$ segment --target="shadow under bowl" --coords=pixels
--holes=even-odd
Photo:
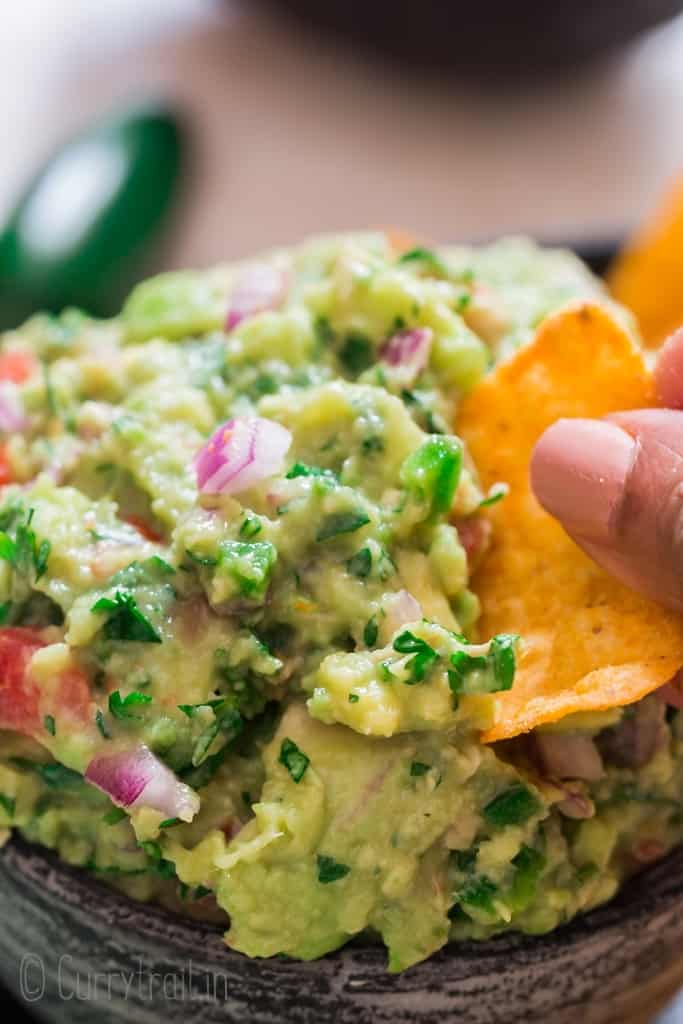
[[[101,1024],[237,1024],[302,1024],[314,1021],[333,1021],[337,1024],[507,1024],[551,1021],[555,1024],[623,1022],[636,1007],[653,1013],[681,970],[680,958],[683,947],[683,848],[632,879],[610,903],[543,937],[508,936],[483,943],[453,944],[401,975],[388,975],[384,948],[359,939],[320,961],[305,963],[285,959],[251,960],[224,947],[218,927],[185,919],[153,906],[135,903],[83,873],[62,864],[54,854],[14,837],[0,854],[0,895],[4,915],[0,932],[0,976],[10,991],[25,1001],[39,1020],[57,1024]]]

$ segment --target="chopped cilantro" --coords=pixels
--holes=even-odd
[[[362,579],[367,577],[370,573],[372,566],[372,556],[370,551],[367,547],[363,547],[352,556],[347,563],[347,570],[350,574]]]
[[[192,562],[206,568],[215,567],[218,563],[218,557],[207,555],[201,555],[189,549],[185,549],[185,553]]]
[[[166,829],[170,828],[175,827],[182,824],[181,819],[177,817],[167,819],[163,820],[159,825],[159,829]]]
[[[459,902],[467,908],[468,906],[491,914],[496,914],[493,898],[498,891],[497,886],[484,875],[467,882],[458,893]]]
[[[354,704],[359,702],[360,698],[359,694],[353,693],[349,693],[348,698],[348,702]]]
[[[286,479],[293,479],[303,477],[324,477],[336,479],[336,474],[331,470],[323,467],[313,466],[299,462],[295,462],[286,475]]]
[[[385,446],[383,438],[377,435],[372,435],[363,439],[361,443],[361,449],[364,455],[369,455],[384,452]]]
[[[321,315],[316,317],[314,324],[314,331],[316,338],[320,344],[327,345],[333,342],[335,337],[335,333],[331,326],[328,318]]]
[[[541,809],[539,802],[534,794],[523,784],[517,783],[500,793],[483,808],[483,816],[488,823],[496,827],[522,824],[535,814]]]
[[[8,601],[0,604],[0,626],[6,623],[10,615],[12,607],[12,601]]]
[[[285,738],[282,743],[278,759],[279,763],[286,767],[293,781],[298,784],[304,776],[308,767],[310,760],[306,754],[289,738]]]
[[[91,611],[97,613],[108,613],[108,618],[103,629],[104,635],[111,640],[151,643],[162,643],[161,637],[148,619],[140,610],[134,597],[129,592],[117,590],[113,599],[102,597],[92,606]]]
[[[102,711],[98,709],[95,716],[95,721],[98,729],[104,739],[110,739],[111,735],[105,721]]]
[[[375,617],[373,616],[368,621],[365,626],[363,634],[363,639],[366,647],[370,649],[373,648],[377,640],[378,634],[378,625]]]
[[[398,258],[397,264],[416,263],[420,263],[424,265],[426,269],[437,275],[444,276],[448,276],[448,269],[442,259],[433,251],[424,247],[415,247],[410,250],[401,254]]]
[[[511,860],[515,870],[507,901],[517,910],[523,910],[530,904],[536,893],[540,877],[546,862],[546,858],[541,852],[530,846],[523,845],[518,854]]]
[[[226,702],[226,698],[218,698],[216,699],[192,705],[185,704],[181,705],[177,705],[178,709],[182,711],[188,718],[193,718],[199,709],[206,707],[213,709],[214,711],[218,708],[222,707]]]
[[[358,375],[370,366],[374,360],[374,350],[371,341],[363,335],[352,333],[347,335],[339,352],[339,358],[348,372],[353,375]]]
[[[142,564],[149,569],[156,569],[163,575],[168,575],[175,574],[176,571],[174,567],[158,555],[152,555]]]
[[[516,667],[515,647],[520,637],[514,634],[498,634],[492,638],[489,648],[489,659],[491,663],[497,691],[509,690],[513,684]]]
[[[56,724],[54,716],[50,715],[45,715],[43,722],[45,730],[53,737],[56,735]]]
[[[487,497],[480,502],[478,508],[480,509],[493,506],[503,499],[508,493],[509,489],[507,485],[503,484],[496,484],[489,491]]]
[[[354,532],[371,522],[369,517],[363,510],[356,510],[347,512],[332,513],[323,520],[316,535],[316,541],[321,542],[343,534]]]
[[[420,777],[426,774],[430,769],[430,765],[417,761],[412,761],[410,767],[410,777]]]
[[[423,640],[409,631],[404,631],[394,639],[393,649],[402,654],[413,653],[414,657],[407,662],[406,666],[410,671],[410,679],[405,681],[410,685],[422,682],[428,670],[439,658],[438,652]]]
[[[262,530],[262,524],[256,516],[251,516],[247,515],[240,527],[239,534],[242,539],[249,539],[257,535]]]
[[[9,818],[13,818],[16,810],[16,799],[0,792],[0,806]]]
[[[133,709],[141,705],[145,705],[151,703],[152,699],[149,695],[141,693],[138,691],[133,691],[122,698],[119,689],[110,693],[108,705],[110,713],[116,718],[121,720],[132,719],[138,719],[140,716],[136,714]]]
[[[49,788],[61,788],[83,783],[82,775],[57,762],[42,763],[18,757],[11,759],[13,764],[20,768],[35,772]]]
[[[108,825],[113,825],[118,823],[127,817],[126,811],[122,808],[114,807],[105,814],[102,819],[103,822]]]
[[[45,539],[38,544],[35,532],[31,525],[35,511],[30,508],[25,523],[20,522],[16,527],[14,540],[4,530],[0,531],[0,559],[7,561],[18,574],[25,577],[29,575],[30,569],[34,571],[36,581],[46,573],[51,547],[50,541]],[[8,528],[15,519],[10,518],[8,524]],[[20,509],[18,515],[22,514]]]
[[[350,867],[342,863],[338,862],[329,856],[318,854],[317,857],[318,877],[318,881],[324,884],[332,883],[345,877],[351,871]]]

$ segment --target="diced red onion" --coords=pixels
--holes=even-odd
[[[595,807],[592,801],[588,797],[583,794],[578,792],[568,791],[566,797],[556,805],[559,811],[566,817],[577,820],[587,819],[593,817],[595,813]]]
[[[624,718],[616,727],[605,730],[600,736],[599,744],[602,755],[608,761],[622,768],[640,768],[649,762],[666,741],[668,733],[665,721],[665,706],[660,700],[647,698],[635,704],[632,714]]]
[[[178,780],[173,772],[156,757],[146,745],[141,744],[131,750],[95,757],[88,766],[85,776],[88,781],[107,794],[116,806],[128,809],[147,807],[157,811],[167,818],[177,817],[186,822],[192,821],[199,809],[200,803],[198,795],[188,786]]]
[[[596,781],[603,777],[604,771],[601,756],[592,738],[588,736],[574,733],[536,733],[534,737],[535,747],[543,772],[551,777],[559,779],[579,779],[587,781]]]
[[[283,299],[286,291],[287,282],[285,272],[267,263],[255,263],[246,267],[238,274],[233,287],[225,323],[226,330],[230,331],[245,319],[258,313],[277,308]]]
[[[207,494],[233,494],[238,493],[280,472],[284,465],[284,458],[292,442],[292,435],[286,428],[275,422],[261,417],[237,417],[221,425],[197,455],[194,462],[198,487],[201,492]]]
[[[385,614],[382,624],[382,641],[386,642],[404,625],[421,620],[423,616],[422,608],[419,602],[405,588],[387,596],[382,603],[382,608]]]
[[[0,382],[0,432],[8,434],[16,433],[24,429],[27,422],[22,402],[15,385],[10,382]]]
[[[416,329],[399,331],[393,335],[385,342],[380,350],[380,359],[389,366],[405,368],[409,375],[409,382],[412,383],[427,365],[432,341],[433,333],[430,328],[414,328]]]

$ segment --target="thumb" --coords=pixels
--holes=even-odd
[[[579,546],[606,570],[632,588],[677,610],[683,610],[683,412],[669,409],[654,409],[615,414],[606,420],[564,419],[552,425],[538,441],[531,460],[531,485],[538,500],[562,525]]]

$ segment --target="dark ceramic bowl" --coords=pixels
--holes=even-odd
[[[405,65],[419,64],[469,72],[481,79],[512,75],[522,77],[580,64],[623,46],[645,30],[679,13],[683,7],[681,0],[518,0],[419,0],[316,0],[269,0],[273,4],[315,25],[331,30],[364,48],[369,46],[400,60]]]
[[[358,941],[320,961],[250,960],[224,947],[219,928],[182,919],[155,907],[132,903],[83,874],[65,867],[51,854],[14,838],[0,856],[0,898],[2,902],[0,965],[1,979],[39,1020],[54,1024],[175,1024],[308,1024],[313,1021],[340,1024],[541,1024],[602,1024],[626,1021],[635,1005],[651,1013],[669,984],[683,947],[683,849],[633,880],[613,902],[541,938],[508,937],[486,943],[453,945],[401,975],[388,975],[382,947]]]

